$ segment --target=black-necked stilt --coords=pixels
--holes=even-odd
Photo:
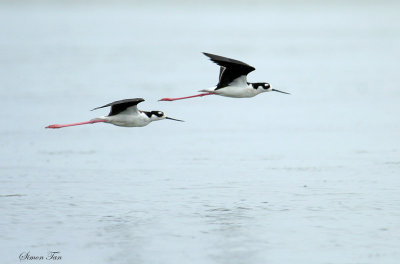
[[[103,116],[93,119],[89,121],[62,125],[56,124],[50,125],[45,128],[60,128],[79,125],[90,124],[101,122],[108,123],[118,126],[127,127],[142,127],[148,125],[150,122],[160,120],[167,119],[184,122],[181,120],[175,119],[165,116],[164,112],[158,111],[150,111],[150,112],[138,110],[137,105],[145,100],[141,98],[135,98],[133,99],[129,99],[121,100],[110,103],[103,106],[92,109],[92,111],[98,109],[106,107],[111,106],[110,112],[107,116]]]
[[[247,75],[251,72],[255,70],[255,68],[243,62],[213,54],[203,53],[205,55],[210,58],[210,60],[214,62],[220,66],[219,82],[216,86],[209,89],[200,90],[201,94],[191,96],[176,98],[163,98],[158,101],[172,101],[215,94],[228,97],[240,98],[253,97],[261,93],[273,91],[288,94],[290,94],[276,89],[272,89],[269,83],[262,82],[258,83],[251,83],[247,82]]]

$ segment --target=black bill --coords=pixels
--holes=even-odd
[[[291,93],[284,92],[276,89],[272,89],[272,91],[278,92],[286,94],[290,94]]]
[[[183,120],[173,119],[175,118],[166,117],[166,119],[177,121],[184,122]]]

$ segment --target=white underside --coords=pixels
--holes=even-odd
[[[255,89],[250,85],[247,82],[247,78],[246,76],[242,76],[238,78],[236,78],[232,83],[231,81],[230,85],[216,90],[215,91],[216,87],[214,87],[210,89],[201,90],[201,92],[212,92],[218,95],[225,96],[225,97],[242,98],[247,98],[256,96],[256,95],[265,91],[264,89]]]
[[[246,98],[253,97],[262,92],[264,92],[257,89],[257,90],[250,86],[243,87],[233,86],[226,86],[228,87],[221,88],[217,90],[215,90],[216,87],[211,88],[207,89],[201,90],[201,92],[212,92],[218,95],[225,96],[225,97],[242,98]]]
[[[130,113],[119,113],[118,115],[112,116],[108,116],[100,117],[92,120],[106,120],[106,123],[109,123],[117,126],[126,127],[142,127],[147,125],[151,122],[154,121],[147,117],[147,115],[143,113],[132,114]]]

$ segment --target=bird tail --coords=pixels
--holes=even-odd
[[[107,121],[107,118],[106,117],[98,117],[90,120],[92,123],[93,121],[95,122],[99,121],[97,122],[104,121],[102,122]]]
[[[211,93],[215,92],[215,88],[217,87],[214,87],[210,88],[204,89],[197,91],[200,92]]]

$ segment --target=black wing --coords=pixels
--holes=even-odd
[[[247,74],[255,70],[255,68],[243,62],[236,60],[224,57],[217,55],[206,53],[202,53],[211,59],[210,60],[221,66],[219,82],[216,89],[219,89],[227,86],[234,80],[242,76],[247,76]]]
[[[103,106],[97,107],[91,110],[91,111],[106,107],[111,106],[111,108],[110,112],[108,116],[111,116],[116,115],[120,113],[130,107],[135,106],[141,102],[145,101],[144,100],[143,98],[135,98],[131,99],[126,99],[117,101],[107,104]]]

